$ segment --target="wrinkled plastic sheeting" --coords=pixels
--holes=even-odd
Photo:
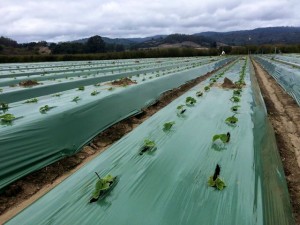
[[[0,189],[27,174],[42,168],[68,155],[74,154],[84,145],[103,130],[124,119],[139,112],[144,107],[156,101],[160,95],[168,90],[178,87],[188,81],[203,75],[225,64],[234,58],[228,58],[213,64],[204,66],[199,68],[177,73],[157,79],[151,80],[135,85],[129,87],[116,90],[112,93],[108,91],[105,97],[95,98],[89,96],[89,99],[83,100],[77,103],[66,104],[66,101],[57,99],[55,102],[56,107],[45,114],[37,112],[32,112],[24,116],[25,112],[18,110],[18,108],[9,110],[17,117],[21,119],[14,120],[12,126],[0,126]]]
[[[300,106],[300,71],[299,69],[291,68],[291,66],[283,65],[279,63],[273,62],[264,58],[260,57],[255,57],[255,58],[263,67],[277,82],[285,91],[295,99],[299,106]]]
[[[239,119],[238,127],[230,127],[224,123],[225,118],[233,114],[230,110],[232,90],[225,90],[213,87],[200,98],[194,107],[188,107],[184,117],[177,117],[176,112],[176,106],[184,104],[186,96],[195,96],[196,92],[204,88],[208,81],[191,90],[158,112],[116,143],[8,222],[7,224],[105,224],[158,225],[173,224],[188,225],[209,224],[226,225],[243,224],[272,225],[276,224],[285,225],[294,225],[293,221],[286,184],[282,167],[277,150],[274,135],[267,119],[265,107],[256,82],[250,82],[249,73],[246,78],[247,87],[243,89],[241,105],[241,113],[236,115]],[[108,173],[119,176],[119,182],[106,198],[93,204],[88,203],[96,181],[95,170],[102,176]],[[207,180],[213,173],[217,162],[221,167],[221,175],[227,186],[222,192],[207,186]],[[212,137],[215,133],[231,131],[232,139],[223,149],[213,150],[212,145]],[[157,145],[157,151],[141,156],[137,153],[142,144],[145,137],[155,141]],[[242,64],[238,67],[234,66],[225,76],[236,81]],[[164,122],[175,121],[172,130],[166,133],[162,129]]]
[[[39,85],[32,87],[28,88],[24,88],[5,92],[0,94],[0,101],[3,102],[10,103],[32,98],[51,94],[68,90],[80,87],[80,86],[84,86],[96,84],[102,82],[109,81],[139,74],[142,72],[151,72],[155,71],[159,69],[167,69],[174,68],[174,65],[168,65],[167,63],[162,66],[158,65],[158,67],[154,67],[141,70],[143,71],[136,71],[124,72],[116,74],[95,76],[96,77],[89,77],[84,79],[76,80],[70,80],[63,82],[59,83]],[[204,65],[194,69],[190,72],[200,71],[204,69],[205,71],[208,67],[212,70],[220,65],[224,65],[222,63],[228,59],[224,60],[225,59],[210,63],[208,65]],[[186,65],[189,63],[184,62],[182,63],[178,63],[178,65]]]

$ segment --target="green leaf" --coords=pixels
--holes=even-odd
[[[184,108],[184,105],[181,105],[177,106],[177,109],[179,110]]]
[[[155,145],[155,142],[148,139],[145,139],[144,142],[144,146],[151,148],[155,147],[156,143]]]
[[[6,103],[2,102],[1,104],[0,102],[0,109],[3,110],[7,110],[9,107],[8,103]]]
[[[58,93],[51,96],[55,97],[59,97],[63,94]]]
[[[42,113],[44,113],[50,110],[50,107],[48,105],[44,105],[46,106],[40,107],[39,111]]]
[[[212,140],[213,142],[219,139],[220,137],[220,135],[216,134],[218,135],[214,135]]]
[[[225,134],[221,134],[220,136],[220,140],[224,143],[226,143],[228,139],[227,135]]]
[[[95,96],[95,95],[99,94],[99,92],[95,90],[95,92],[94,90],[91,94],[91,96]]]
[[[196,96],[199,97],[203,95],[203,92],[199,91],[197,93],[196,91]]]
[[[12,114],[5,114],[0,116],[2,122],[9,122],[13,121],[16,117]]]
[[[103,181],[100,179],[96,182],[95,187],[95,188],[92,195],[93,197],[94,198],[98,198],[100,194],[101,190],[103,186]]]
[[[240,102],[240,98],[236,96],[233,96],[230,100],[234,102]]]
[[[86,87],[82,86],[77,89],[80,91],[84,91],[86,89],[84,88]]]
[[[215,135],[214,135],[212,140],[213,142],[219,139],[224,143],[226,143],[228,140],[227,134],[217,134]]]
[[[31,98],[33,99],[29,99],[24,102],[25,103],[37,103],[38,101],[38,99],[36,98]]]
[[[218,177],[215,181],[216,187],[218,190],[223,190],[224,188],[225,187],[226,187],[225,183],[222,179],[221,181],[221,178]]]
[[[242,91],[241,89],[237,89],[239,90],[235,90],[233,91],[233,95],[235,95],[240,96]]]
[[[204,89],[205,91],[209,91],[210,89],[210,87],[209,86],[205,86]]]
[[[103,178],[102,179],[103,181],[108,182],[112,182],[114,179],[115,178],[111,175],[109,174],[107,175]]]
[[[168,122],[164,124],[164,128],[162,129],[166,130],[170,130],[175,123],[173,120],[172,122]]]
[[[216,184],[214,180],[213,181],[213,176],[211,176],[208,181],[208,185],[212,187],[215,187]]]
[[[241,107],[238,105],[231,107],[231,110],[234,112],[239,111],[237,110]]]
[[[234,124],[238,122],[238,118],[234,117],[236,116],[230,116],[232,117],[228,117],[225,121],[227,123]]]
[[[194,98],[189,96],[189,97],[186,98],[186,104],[190,105],[194,105],[196,103],[196,99],[194,99]]]
[[[81,97],[77,96],[73,98],[72,102],[76,102],[80,100],[80,98]]]

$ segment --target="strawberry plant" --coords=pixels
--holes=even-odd
[[[3,91],[2,87],[1,89],[0,87],[0,93],[4,92]]]
[[[240,107],[239,105],[234,105],[236,106],[231,107],[231,109],[233,112],[237,112]]]
[[[82,86],[77,89],[80,91],[84,91],[86,89],[84,88],[86,87]]]
[[[209,186],[214,187],[219,190],[223,190],[226,185],[224,181],[219,177],[221,169],[219,165],[217,163],[215,170],[214,175],[209,177],[208,184]]]
[[[199,91],[197,93],[196,91],[196,96],[199,97],[203,96],[203,92]]]
[[[36,98],[31,98],[33,99],[29,99],[24,102],[25,103],[37,103],[38,101],[38,99]]]
[[[233,93],[233,95],[240,96],[242,91],[241,89],[237,89],[239,90],[234,90]]]
[[[240,98],[236,96],[233,96],[229,99],[233,102],[240,102]]]
[[[209,91],[210,89],[210,87],[209,86],[205,86],[204,89],[205,91]]]
[[[186,110],[185,105],[180,105],[178,106],[177,107],[178,113],[181,115],[185,113]]]
[[[163,130],[166,131],[170,130],[175,123],[175,121],[171,121],[173,122],[168,122],[164,124]]]
[[[212,141],[214,142],[219,139],[220,140],[224,143],[228,143],[230,140],[230,134],[228,131],[227,134],[218,134],[214,135]]]
[[[99,94],[99,92],[95,90],[91,93],[91,96],[94,96]]]
[[[110,91],[113,91],[114,89],[115,88],[111,87],[107,89]]]
[[[196,103],[196,99],[194,99],[194,98],[189,96],[189,97],[186,98],[186,104],[190,106],[192,106]]]
[[[101,178],[97,172],[95,172],[98,178],[98,179],[95,185],[95,188],[92,194],[92,197],[89,202],[91,202],[89,203],[96,202],[100,197],[100,199],[104,197],[115,185],[117,183],[117,179],[116,175],[115,177],[109,174],[102,178]]]
[[[6,103],[2,102],[1,104],[0,102],[0,110],[7,110],[9,108],[8,103]]]
[[[237,119],[234,115],[230,117],[228,117],[225,121],[226,123],[231,124],[236,124],[238,121],[238,117]]]
[[[12,114],[3,114],[5,115],[0,115],[1,122],[9,123],[13,121],[16,117]]]
[[[141,147],[140,152],[139,154],[141,155],[147,151],[155,150],[156,146],[156,143],[154,141],[147,139],[145,139],[144,142],[143,146]]]
[[[48,107],[50,106],[46,105],[42,107],[40,107],[39,111],[42,113],[46,113],[48,111],[52,108],[54,107]]]
[[[59,97],[63,94],[58,93],[51,96],[55,97]]]
[[[73,98],[72,102],[76,102],[76,103],[81,99],[79,98],[81,97],[77,96]]]

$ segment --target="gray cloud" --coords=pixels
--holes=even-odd
[[[69,0],[4,0],[0,2],[0,35],[6,36],[14,39],[20,42],[37,41],[42,40],[58,42],[77,39],[97,34],[102,36],[113,37],[142,37],[159,34],[182,33],[186,33],[190,34],[205,31],[224,31],[246,29],[252,29],[257,27],[276,26],[300,26],[300,1],[296,0],[229,0],[225,1],[221,0],[200,1],[192,0],[187,1],[179,0],[168,1],[166,0],[115,0],[111,1],[107,0],[79,0],[75,1]]]

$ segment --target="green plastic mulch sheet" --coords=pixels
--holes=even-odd
[[[149,79],[136,85],[116,88],[112,91],[107,90],[102,90],[100,94],[92,97],[90,94],[95,87],[85,87],[86,90],[90,88],[90,92],[74,90],[66,93],[62,93],[61,97],[48,97],[43,100],[39,100],[38,103],[26,104],[22,102],[12,104],[7,113],[11,113],[17,118],[10,124],[0,124],[0,189],[12,182],[29,173],[44,167],[68,155],[74,154],[99,133],[108,127],[121,120],[137,113],[144,107],[156,101],[159,96],[166,91],[177,87],[188,81],[203,75],[233,59],[234,58],[227,58],[211,64],[151,80]],[[39,107],[43,107],[46,104],[53,108],[43,114],[39,112]],[[77,95],[81,99],[76,102],[72,101],[73,97]]]
[[[71,67],[67,67],[70,71],[57,74],[50,71],[46,74],[41,73],[35,76],[31,75],[27,77],[18,78],[18,77],[7,79],[9,78],[3,79],[0,75],[0,86],[2,90],[0,94],[0,102],[4,102],[9,103],[23,100],[64,91],[79,87],[122,78],[135,75],[163,70],[173,69],[177,67],[182,68],[190,66],[194,64],[215,64],[210,60],[214,61],[218,59],[211,59],[207,57],[199,57],[195,58],[189,58],[188,60],[172,59],[168,61],[157,63],[155,59],[150,63],[139,63],[129,67],[122,65],[118,67],[91,71],[80,71],[72,72]],[[32,87],[21,87],[18,85],[20,81],[24,81],[29,79],[39,81],[40,84]]]
[[[228,126],[224,121],[227,117],[232,115],[230,108],[234,105],[230,100],[233,91],[213,87],[200,98],[195,96],[197,91],[202,90],[208,81],[189,91],[158,112],[93,160],[42,197],[11,220],[6,224],[94,224],[163,225],[167,224],[196,225],[200,224],[211,225],[259,224],[270,225],[292,225],[293,221],[285,179],[281,163],[278,154],[273,131],[267,119],[265,107],[256,82],[250,78],[248,69],[246,80],[247,85],[243,90],[240,104],[240,112],[236,115],[239,120],[236,127]],[[117,175],[119,180],[116,186],[105,198],[94,203],[89,203],[97,178],[94,172],[98,172],[102,177],[108,174]],[[220,177],[226,182],[226,187],[221,191],[208,186],[207,181],[213,173],[217,163],[221,166]],[[212,146],[212,135],[229,131],[231,135],[231,142],[217,147]],[[196,97],[197,101],[194,107],[188,107],[184,117],[177,117],[177,106],[184,104],[187,96]],[[138,154],[145,138],[154,140],[157,147],[156,151],[142,155]],[[236,81],[243,62],[239,61],[224,75]],[[163,124],[170,121],[176,121],[171,130],[167,132],[163,131]]]
[[[255,58],[264,68],[278,83],[285,91],[295,99],[299,106],[300,106],[300,72],[299,68],[284,64],[283,64],[276,62],[271,61],[263,57],[255,57]]]

